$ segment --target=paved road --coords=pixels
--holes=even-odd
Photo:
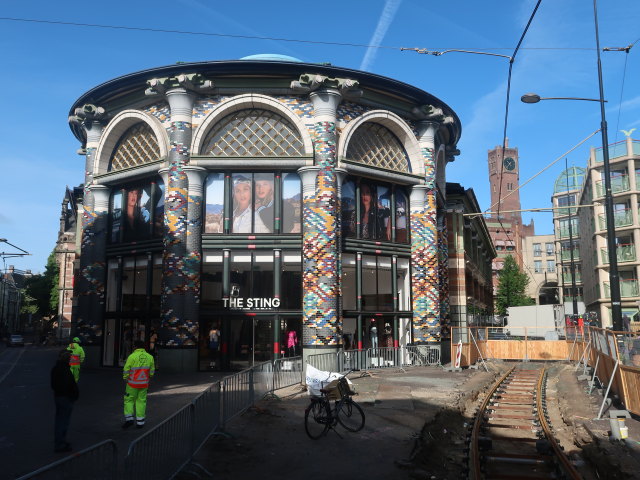
[[[49,382],[49,373],[59,353],[59,347],[37,347],[29,345],[25,347],[7,348],[0,345],[0,444],[0,478],[14,478],[26,474],[63,457],[53,452],[53,436],[54,404]],[[79,380],[80,398],[74,408],[68,438],[75,451],[88,447],[106,439],[116,440],[120,456],[125,454],[131,441],[145,431],[135,429],[121,430],[123,421],[122,402],[124,387],[120,369],[111,368],[83,369]],[[151,428],[187,403],[202,390],[222,377],[219,373],[197,372],[185,374],[165,374],[160,370],[153,379],[149,393],[146,430]]]

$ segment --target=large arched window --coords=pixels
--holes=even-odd
[[[222,119],[207,135],[203,144],[203,154],[226,157],[287,157],[304,155],[304,146],[299,133],[294,125],[288,120],[282,116],[269,110],[253,108],[237,111]]]
[[[402,144],[396,136],[386,127],[377,123],[371,122],[366,122],[355,131],[349,142],[346,155],[347,159],[351,160],[371,166],[405,173],[410,172],[409,159],[407,154]]]
[[[116,171],[156,161],[160,158],[160,150],[157,139],[150,126],[143,122],[139,122],[130,127],[122,136],[115,148],[109,162],[109,171]]]

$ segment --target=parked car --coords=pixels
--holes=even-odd
[[[24,346],[24,339],[22,335],[17,334],[13,334],[9,336],[8,342],[8,346]]]

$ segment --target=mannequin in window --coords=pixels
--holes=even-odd
[[[378,348],[378,331],[377,326],[374,319],[371,320],[369,335],[370,333],[371,348]]]
[[[287,355],[291,357],[296,355],[296,348],[298,344],[297,332],[293,329],[289,329],[286,335],[286,339]]]
[[[392,330],[391,326],[389,322],[385,322],[384,329],[384,346],[390,348],[394,347],[393,346],[393,339]]]
[[[216,325],[212,325],[209,334],[209,342],[208,344],[210,356],[210,368],[215,368],[218,355],[220,335],[220,331]]]
[[[274,215],[274,192],[273,175],[269,174],[256,174],[255,179],[255,206],[256,226],[258,225],[257,220],[259,216],[261,222],[264,226],[264,231],[262,232],[256,229],[256,233],[270,233],[273,231]]]

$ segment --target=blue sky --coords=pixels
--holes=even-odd
[[[412,84],[437,96],[454,109],[462,121],[461,155],[448,168],[447,179],[474,189],[483,210],[489,207],[487,151],[502,142],[508,59],[452,52],[438,57],[388,48],[373,48],[93,28],[0,20],[0,49],[3,53],[3,87],[0,91],[2,146],[0,157],[3,173],[0,194],[0,237],[32,253],[29,257],[6,259],[6,265],[42,272],[48,255],[55,246],[61,203],[66,185],[73,186],[83,182],[84,160],[75,153],[80,146],[68,128],[67,117],[70,106],[82,94],[100,83],[134,71],[185,61],[236,59],[258,53],[279,53],[296,57],[306,62],[329,62],[334,65],[366,70]],[[489,51],[511,55],[536,1],[461,0],[454,2],[407,0],[355,0],[336,3],[329,2],[176,0],[149,2],[126,1],[92,2],[69,0],[62,2],[29,1],[4,3],[3,17],[320,41],[394,47],[453,48]],[[523,93],[534,91],[543,96],[598,97],[598,91],[592,2],[588,0],[543,0],[514,66],[508,130],[509,144],[519,148],[521,184],[600,127],[599,105],[595,102],[555,101],[526,106],[518,100]],[[640,41],[629,53],[607,52],[602,54],[610,143],[625,138],[620,129],[638,128],[633,137],[640,140]],[[622,47],[640,39],[640,1],[598,0],[601,47]],[[521,190],[522,208],[548,207],[554,181],[564,168],[563,159]],[[585,166],[589,147],[602,144],[598,134],[568,156],[569,164]],[[525,214],[526,222],[533,216],[538,234],[553,233],[550,214]],[[0,251],[11,251],[6,244],[0,244]]]

